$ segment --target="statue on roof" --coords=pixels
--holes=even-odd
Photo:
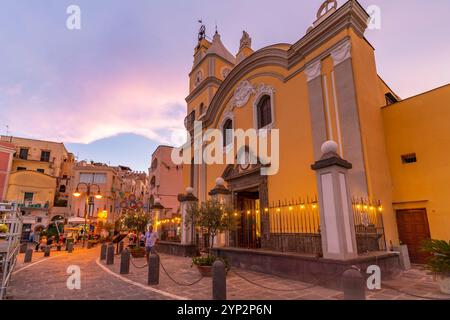
[[[338,5],[337,2],[337,0],[326,0],[321,6],[318,11],[317,14],[317,19],[321,18],[323,16],[332,10],[336,10]]]
[[[244,48],[244,47],[248,47],[251,48],[252,40],[248,33],[244,30],[243,33],[243,35],[240,41],[240,50]]]
[[[202,21],[203,20],[199,20],[197,21],[201,24],[200,29],[198,33],[198,40],[199,42],[204,39],[206,38],[206,28]]]

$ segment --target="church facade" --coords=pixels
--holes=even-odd
[[[376,239],[383,243],[374,249],[385,250],[402,242],[411,246],[413,260],[421,261],[417,241],[411,238],[419,232],[423,238],[450,239],[450,203],[445,195],[450,189],[446,184],[450,175],[448,157],[438,159],[438,146],[434,144],[433,132],[439,135],[444,146],[450,142],[450,133],[444,124],[449,118],[450,87],[446,87],[402,101],[378,75],[373,47],[364,37],[369,15],[356,0],[350,0],[338,8],[336,1],[326,1],[317,14],[317,19],[302,38],[293,44],[279,43],[254,51],[248,34],[244,31],[238,54],[234,55],[225,48],[217,31],[211,41],[200,35],[194,54],[194,64],[189,75],[190,91],[186,99],[187,105],[186,129],[193,135],[195,121],[202,121],[202,130],[219,129],[227,136],[227,129],[253,129],[257,132],[279,130],[279,154],[278,173],[273,175],[261,175],[262,164],[198,164],[193,161],[183,168],[183,185],[193,188],[195,197],[202,202],[210,198],[218,177],[224,180],[237,215],[241,217],[236,236],[229,238],[226,245],[253,248],[263,248],[279,250],[278,246],[263,240],[287,234],[296,236],[282,244],[284,248],[291,248],[291,241],[298,241],[298,234],[309,235],[308,246],[315,247],[314,236],[320,234],[317,210],[321,210],[316,200],[318,189],[316,175],[310,166],[322,157],[321,146],[330,139],[337,143],[339,156],[353,165],[348,172],[348,188],[353,200],[355,214],[361,214],[366,221],[360,224],[367,230],[372,225]],[[223,156],[235,145],[229,141],[223,141]],[[443,115],[433,117],[426,110],[430,105]],[[274,217],[284,209],[287,214],[276,221]],[[298,211],[297,216],[290,216],[289,211]],[[428,169],[437,174],[428,175]],[[203,142],[203,150],[209,142]],[[413,126],[418,123],[420,130]]]

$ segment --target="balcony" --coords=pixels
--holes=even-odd
[[[23,203],[19,203],[18,206],[19,210],[39,210],[48,211],[50,206],[49,202],[33,202],[27,201]]]

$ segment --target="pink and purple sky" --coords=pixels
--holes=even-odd
[[[182,131],[185,112],[185,97],[188,93],[188,76],[192,63],[198,28],[198,19],[202,18],[211,37],[217,23],[222,40],[231,52],[237,53],[240,38],[244,29],[252,36],[254,49],[281,42],[293,43],[303,36],[307,28],[313,21],[322,0],[244,0],[211,1],[207,0],[94,0],[48,0],[44,1],[22,0],[2,0],[0,7],[0,132],[5,135],[7,124],[11,135],[64,142],[79,159],[126,165],[140,171],[148,169],[150,156],[158,144],[170,144],[172,134]],[[375,48],[379,75],[403,98],[418,94],[450,82],[450,18],[450,0],[361,0],[362,6],[377,5],[381,8],[382,30],[368,30],[365,35]],[[66,29],[67,6],[77,4],[81,9],[81,30]]]

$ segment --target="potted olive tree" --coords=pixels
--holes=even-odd
[[[185,224],[189,225],[193,224],[198,227],[205,229],[209,237],[210,248],[214,248],[214,241],[217,235],[221,232],[234,229],[236,225],[236,222],[232,215],[232,210],[215,200],[209,200],[202,203],[198,206],[194,205],[189,208],[188,207]],[[211,276],[212,272],[212,265],[217,260],[223,260],[228,270],[230,266],[226,260],[214,256],[209,253],[203,256],[193,258],[192,265],[195,265],[199,271],[204,276]]]
[[[0,224],[0,249],[1,247],[5,247],[7,246],[6,241],[7,234],[9,230],[8,226],[5,224]]]
[[[127,210],[121,221],[122,223],[122,228],[126,229],[127,231],[131,232],[135,231],[138,237],[140,233],[144,233],[150,221],[150,214],[146,213],[142,208],[137,210]],[[140,258],[145,256],[145,249],[139,245],[139,241],[136,242],[138,243],[131,245],[128,247],[132,256],[136,258]]]
[[[423,251],[429,253],[431,256],[428,258],[427,263],[428,269],[433,272],[438,276],[438,281],[441,292],[445,294],[450,294],[450,240],[449,242],[442,240],[428,240],[424,242],[422,247]]]

